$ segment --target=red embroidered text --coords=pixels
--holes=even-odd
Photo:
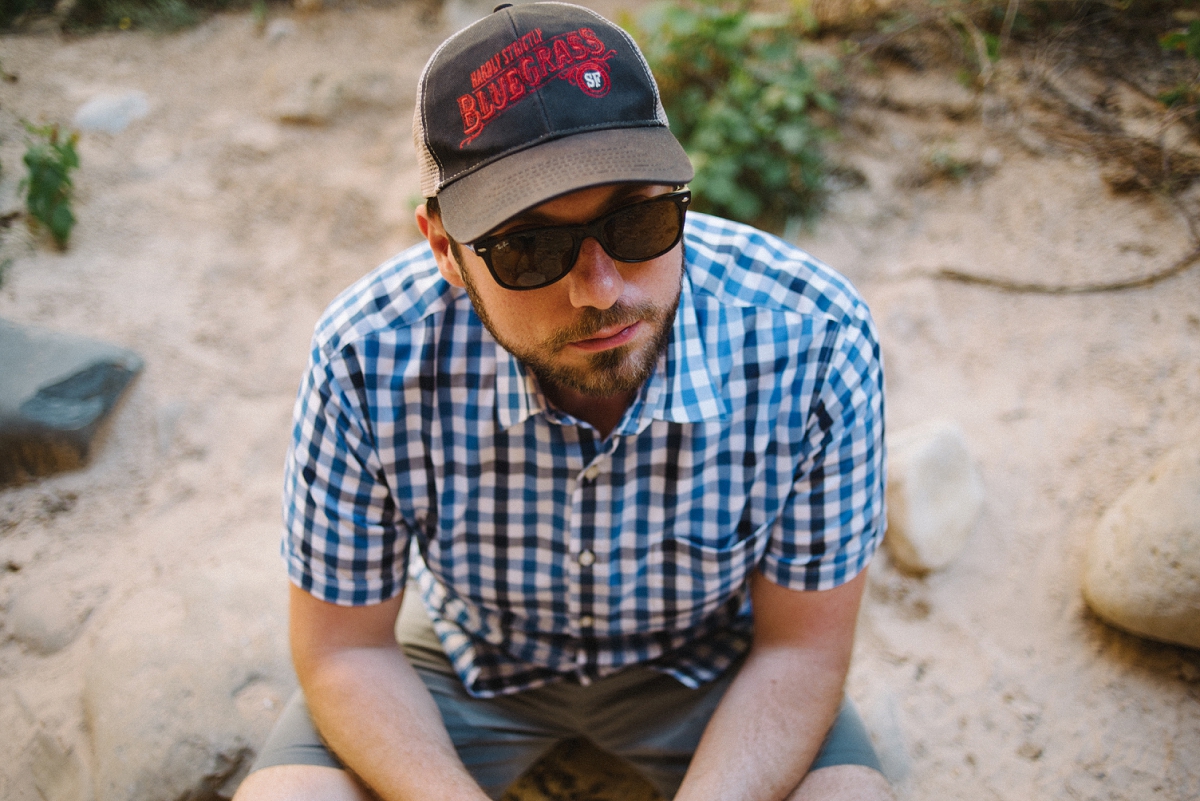
[[[464,138],[459,147],[464,147],[481,134],[486,126],[500,114],[552,77],[567,80],[591,97],[601,97],[608,93],[610,86],[609,68],[605,62],[617,54],[615,50],[609,50],[590,28],[581,28],[544,41],[541,29],[535,29],[501,50],[470,74],[473,91],[459,97],[458,102],[463,124]]]

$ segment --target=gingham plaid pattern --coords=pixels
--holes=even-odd
[[[694,213],[687,216],[685,277],[670,347],[612,435],[603,442],[591,427],[549,407],[523,366],[493,342],[462,292],[442,281],[427,246],[412,247],[341,294],[321,319],[298,400],[286,473],[284,554],[292,582],[321,599],[343,605],[373,604],[401,593],[410,567],[445,648],[469,692],[480,697],[512,692],[568,677],[584,683],[645,661],[693,687],[719,676],[748,646],[751,625],[746,580],[755,567],[779,585],[812,590],[832,588],[856,576],[870,560],[884,531],[883,387],[878,342],[868,310],[844,278],[786,242],[741,225]]]

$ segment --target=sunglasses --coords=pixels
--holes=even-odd
[[[576,264],[584,239],[594,238],[611,258],[623,262],[644,262],[662,255],[672,249],[682,238],[685,213],[691,199],[690,191],[684,190],[655,197],[618,208],[586,224],[538,227],[482,238],[468,245],[484,261],[497,283],[509,290],[530,290],[545,287],[563,278]]]

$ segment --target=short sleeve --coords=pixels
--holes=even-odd
[[[874,326],[865,306],[858,305],[855,316],[844,322],[830,321],[808,356],[815,364],[815,381],[805,388],[812,396],[799,406],[805,409],[798,460],[792,491],[772,533],[760,570],[774,583],[794,589],[828,590],[852,579],[867,566],[878,547],[886,527],[885,491],[884,394],[881,355]]]
[[[315,347],[294,408],[293,435],[286,462],[283,503],[284,527],[282,551],[291,581],[317,598],[341,605],[365,605],[379,603],[396,595],[404,588],[410,531],[398,514],[376,448],[362,363],[353,346],[327,355]]]

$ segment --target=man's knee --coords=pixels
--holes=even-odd
[[[279,765],[264,768],[249,774],[239,787],[232,801],[373,801],[373,796],[345,771],[335,768],[307,765]]]
[[[861,765],[847,764],[820,768],[807,775],[788,801],[896,801],[886,777],[872,768]]]

